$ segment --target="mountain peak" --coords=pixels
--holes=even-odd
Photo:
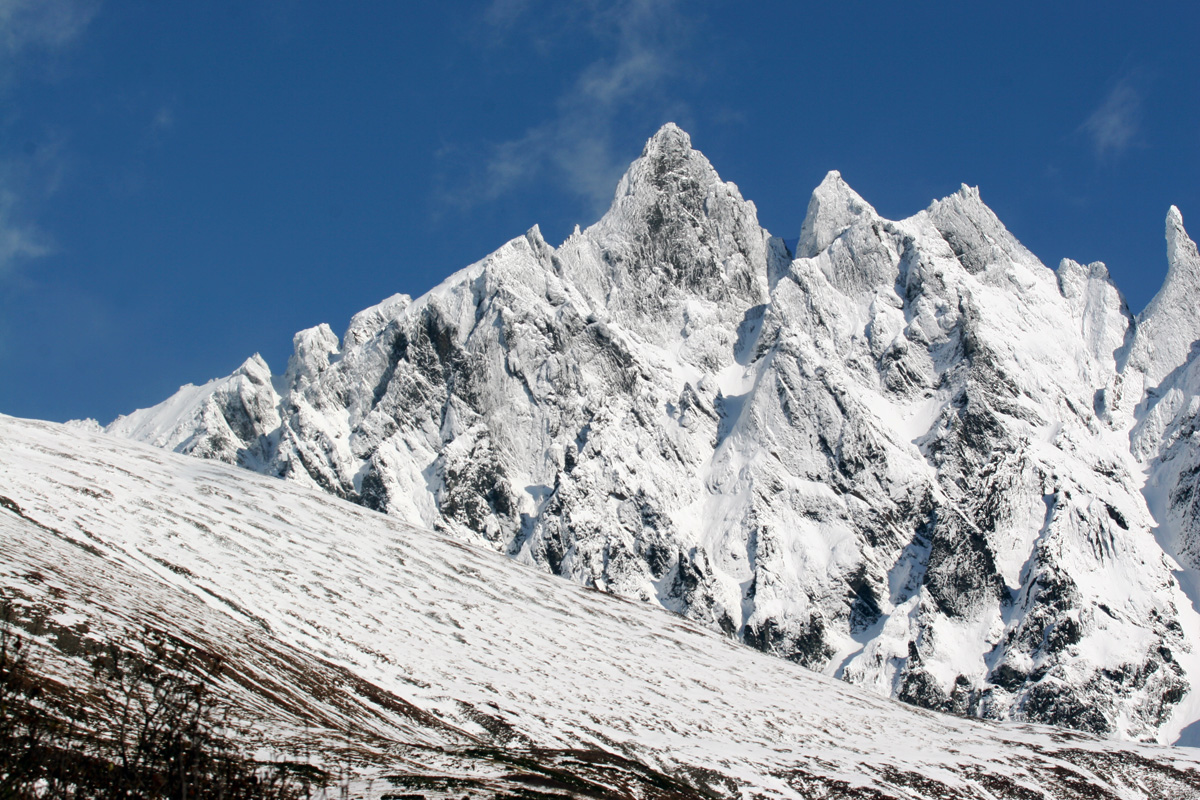
[[[249,358],[232,373],[235,376],[242,375],[259,384],[266,384],[270,382],[271,374],[269,366],[265,360],[259,353],[255,353],[252,357]]]
[[[678,195],[680,189],[705,187],[722,181],[705,155],[693,148],[690,136],[675,124],[669,122],[661,127],[645,144],[640,158],[631,164],[618,185],[614,207],[624,205],[622,198],[642,197],[643,201],[663,194]]]
[[[690,136],[673,122],[667,122],[646,142],[640,159],[632,164],[626,176],[638,175],[648,177],[652,186],[659,190],[673,183],[672,175],[688,174],[704,183],[721,182],[710,161],[699,151],[694,148]]]
[[[647,142],[642,153],[643,157],[653,155],[654,152],[666,149],[692,149],[692,144],[689,134],[683,130],[675,122],[666,122]]]
[[[979,189],[963,183],[958,191],[941,200],[934,200],[927,212],[934,226],[946,241],[963,267],[973,274],[982,272],[995,265],[1025,264],[1030,265],[1040,262],[1014,237],[982,199]]]
[[[972,187],[965,183],[961,183],[959,190],[955,194],[959,197],[965,200],[973,200],[983,204],[980,191],[978,186]]]
[[[876,216],[875,210],[844,181],[839,171],[831,170],[813,192],[807,210],[796,251],[797,258],[812,258],[827,247],[859,218]]]
[[[1197,256],[1197,246],[1189,237],[1184,227],[1182,215],[1178,208],[1172,204],[1169,209],[1166,220],[1165,233],[1168,245],[1168,262],[1171,273],[1181,269],[1187,270],[1192,276],[1193,282],[1200,278],[1200,260]]]
[[[1196,245],[1189,237],[1183,225],[1182,215],[1177,207],[1171,205],[1165,221],[1165,236],[1167,243],[1168,270],[1163,285],[1138,318],[1138,329],[1129,363],[1145,373],[1148,387],[1156,386],[1172,371],[1186,362],[1190,355],[1192,343],[1200,337],[1200,259]]]
[[[294,390],[311,381],[329,366],[331,356],[339,350],[339,340],[328,324],[322,323],[316,326],[296,333],[293,338],[294,354],[290,357],[285,376],[285,385]]]
[[[1175,205],[1169,207],[1165,223],[1165,236],[1167,244],[1168,270],[1163,286],[1144,312],[1145,318],[1154,315],[1159,307],[1173,300],[1185,301],[1188,306],[1192,307],[1200,290],[1200,256],[1197,251],[1197,247],[1184,228],[1182,214]]]

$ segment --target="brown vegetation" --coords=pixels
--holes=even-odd
[[[157,632],[149,631],[129,642],[108,642],[91,654],[92,678],[82,690],[71,691],[41,674],[26,639],[6,621],[0,621],[0,800],[86,800],[92,798],[169,798],[173,800],[297,800],[311,796],[319,771],[292,763],[263,764],[252,759],[238,744],[237,732],[213,687],[223,667],[219,658],[209,656]]]

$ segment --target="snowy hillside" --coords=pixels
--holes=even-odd
[[[943,716],[902,704],[758,652],[661,609],[573,585],[490,552],[289,483],[63,426],[0,417],[0,592],[17,605],[19,624],[38,633],[58,674],[69,680],[80,642],[148,624],[227,658],[223,687],[258,725],[268,749],[310,740],[326,758],[354,758],[376,795],[419,787],[425,797],[562,796],[877,798],[1186,798],[1200,791],[1200,755],[1188,749],[1112,743],[1086,735]]]
[[[324,325],[296,334],[294,355],[281,377],[255,356],[233,374],[112,422],[110,433],[280,477],[501,552],[586,586],[664,607],[775,655],[919,706],[988,718],[1046,723],[1122,739],[1173,742],[1200,717],[1200,619],[1190,592],[1200,551],[1194,434],[1198,391],[1191,344],[1200,332],[1200,261],[1175,208],[1166,221],[1170,274],[1157,299],[1135,320],[1102,264],[1042,266],[968,186],[904,221],[884,220],[834,172],[813,193],[794,254],[758,225],[756,208],[718,174],[679,128],[669,124],[653,137],[619,184],[612,207],[599,222],[554,248],[534,228],[414,301],[400,294],[355,316],[343,338]]]

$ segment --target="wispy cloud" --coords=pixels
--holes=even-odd
[[[606,207],[628,159],[628,153],[615,154],[613,138],[621,117],[642,108],[660,116],[669,106],[669,86],[680,75],[679,53],[689,27],[675,0],[622,0],[606,3],[592,1],[572,5],[570,12],[560,11],[551,38],[584,38],[601,43],[601,54],[576,73],[569,89],[555,99],[550,115],[514,139],[487,144],[482,165],[475,170],[475,179],[449,193],[447,199],[461,207],[495,199],[521,185],[549,175],[585,201],[594,212]],[[482,18],[494,37],[520,30],[527,17],[548,10],[532,0],[494,0]]]
[[[46,255],[51,249],[48,239],[30,222],[20,217],[20,205],[17,194],[0,186],[0,276],[6,276],[20,260]]]
[[[0,158],[0,278],[11,277],[14,271],[22,262],[54,253],[55,247],[52,238],[36,224],[33,212],[40,203],[58,190],[65,167],[63,152],[66,140],[60,133],[47,134],[38,144],[29,142],[21,154]]]
[[[1117,82],[1106,98],[1081,126],[1081,130],[1090,138],[1095,155],[1101,159],[1120,155],[1136,143],[1139,132],[1141,117],[1142,94],[1137,85],[1134,75],[1128,75]]]
[[[51,52],[61,49],[75,41],[98,11],[98,0],[0,0],[0,69],[4,70],[0,78],[11,80],[14,67],[21,57],[36,51]]]
[[[61,176],[61,137],[56,135],[40,145],[30,142],[25,145],[24,152],[0,152],[0,277],[10,276],[17,265],[26,260],[46,255],[54,249],[51,240],[36,224],[30,216],[31,199],[51,193],[56,189]],[[98,0],[0,0],[0,96],[6,96],[20,78],[23,68],[61,53],[76,41],[98,10]]]

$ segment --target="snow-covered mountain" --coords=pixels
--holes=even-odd
[[[771,657],[660,609],[562,581],[496,554],[299,486],[86,431],[0,417],[0,595],[14,610],[14,622],[34,635],[45,669],[68,684],[90,671],[84,645],[148,626],[224,661],[218,690],[259,734],[264,754],[306,752],[330,769],[351,769],[353,795],[374,798],[702,798],[737,797],[899,800],[1187,800],[1200,792],[1200,751],[1125,743],[1035,726],[988,723],[920,710]]]
[[[256,355],[234,373],[112,422],[113,434],[279,476],[508,555],[604,592],[653,603],[794,662],[920,706],[993,719],[1047,723],[1117,738],[1172,742],[1200,717],[1200,618],[1195,603],[1200,551],[1200,451],[1195,442],[1200,376],[1192,344],[1200,337],[1200,260],[1175,208],[1167,219],[1169,275],[1157,298],[1135,319],[1102,264],[1043,266],[967,186],[907,220],[886,221],[834,171],[814,190],[794,253],[759,226],[755,207],[717,173],[679,128],[666,125],[621,180],[611,209],[599,222],[552,248],[535,227],[415,301],[400,294],[355,316],[340,340],[326,324],[301,332],[282,378]]]

